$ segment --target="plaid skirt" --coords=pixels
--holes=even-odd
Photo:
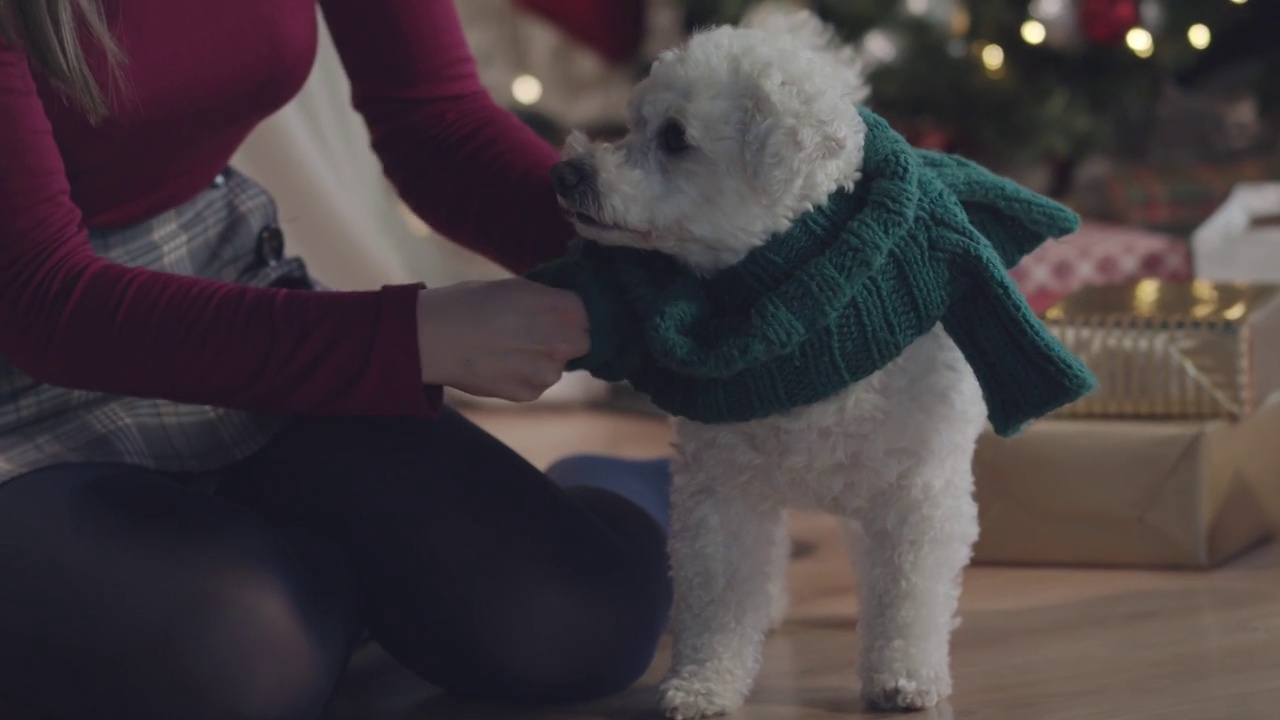
[[[207,472],[242,459],[263,446],[283,425],[287,419],[214,407],[79,391],[37,383],[0,357],[0,482],[39,468],[76,462],[112,462],[142,466],[166,472]],[[219,175],[213,185],[185,204],[139,225],[89,233],[94,253],[117,264],[256,286],[312,288],[304,262],[285,256],[283,236],[277,224],[275,203],[265,189],[249,178],[231,169]]]

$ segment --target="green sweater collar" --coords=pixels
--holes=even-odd
[[[1030,421],[1082,396],[1093,387],[1093,377],[1042,327],[1008,277],[1006,270],[1046,239],[1074,232],[1079,219],[1066,208],[961,158],[912,148],[877,115],[862,109],[867,128],[861,179],[851,192],[839,191],[732,267],[704,279],[662,253],[578,241],[566,258],[530,273],[532,279],[579,292],[592,319],[592,352],[572,365],[606,379],[628,381],[668,412],[704,422],[741,422],[780,413],[830,397],[891,363],[907,346],[941,322],[969,361],[982,387],[991,422],[999,434],[1011,434]]]

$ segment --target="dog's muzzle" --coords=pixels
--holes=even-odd
[[[583,207],[590,205],[589,199],[595,191],[596,181],[596,174],[592,165],[586,161],[578,159],[572,159],[560,162],[553,166],[551,174],[554,191],[564,201],[574,206]]]

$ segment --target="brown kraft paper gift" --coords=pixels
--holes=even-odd
[[[1280,515],[1280,403],[1271,402],[1242,419],[1185,420],[1043,419],[1013,439],[1002,439],[989,432],[980,439],[974,463],[982,530],[973,558],[977,563],[1210,569],[1269,539]]]

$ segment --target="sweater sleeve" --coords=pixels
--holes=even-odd
[[[389,287],[377,292],[335,293],[251,288],[116,265],[93,254],[79,208],[74,204],[60,153],[24,54],[0,44],[0,249],[0,355],[36,380],[69,388],[286,414],[433,414],[440,408],[439,388],[422,389],[416,335],[416,286]]]
[[[353,102],[370,129],[373,146],[387,175],[405,202],[429,225],[448,238],[518,273],[562,254],[573,230],[557,209],[549,172],[559,154],[511,113],[498,106],[481,83],[452,0],[320,0],[325,18],[353,86]]]

